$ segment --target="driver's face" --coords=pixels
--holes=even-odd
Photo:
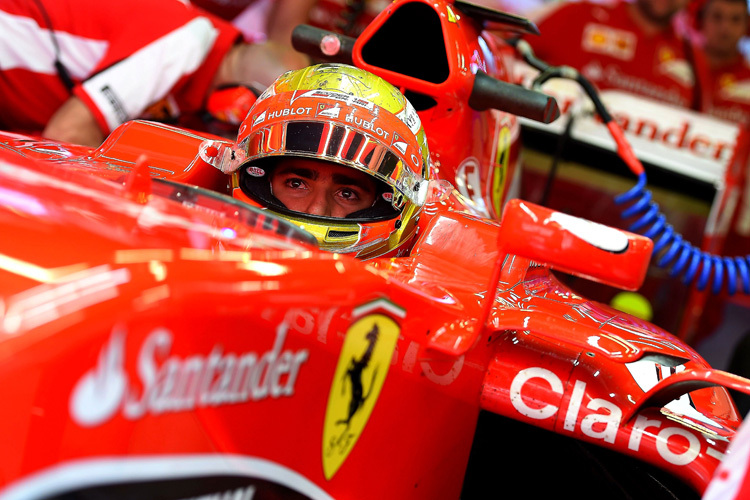
[[[374,203],[376,193],[375,180],[369,175],[354,169],[331,163],[301,158],[286,158],[280,160],[271,177],[271,188],[273,193],[288,209],[312,215],[343,218],[352,213],[370,207]]]

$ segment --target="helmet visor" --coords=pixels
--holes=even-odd
[[[317,121],[286,121],[270,124],[249,135],[240,145],[246,151],[248,159],[277,156],[298,156],[330,161],[355,168],[368,173],[385,182],[395,188],[392,205],[397,209],[401,209],[406,199],[420,206],[424,204],[427,192],[426,183],[422,177],[404,165],[405,158],[395,153],[399,148],[396,140],[393,145],[392,150],[374,136],[380,133],[389,134],[379,129],[373,131],[373,136],[343,125]]]

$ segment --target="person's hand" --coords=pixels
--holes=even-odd
[[[103,132],[99,127],[93,114],[79,97],[72,96],[53,114],[41,135],[50,139],[93,147],[99,146],[105,137]]]
[[[296,51],[290,46],[271,41],[251,44],[242,43],[235,46],[227,53],[214,79],[214,88],[229,84],[242,84],[261,91],[275,81],[277,77],[289,70],[298,69],[308,66],[311,62],[307,56]]]

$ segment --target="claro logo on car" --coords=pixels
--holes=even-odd
[[[586,391],[587,384],[580,380],[571,380],[568,386],[572,388],[566,409],[550,402],[544,403],[537,399],[532,401],[521,396],[525,386],[542,384],[556,394],[563,395],[566,391],[562,380],[553,372],[543,367],[530,367],[518,372],[512,380],[509,393],[512,406],[523,416],[536,420],[563,417],[563,430],[573,433],[580,432],[587,437],[613,444],[619,439],[623,439],[624,434],[620,432],[623,412],[619,406],[604,399],[591,397]],[[662,459],[671,464],[681,466],[689,464],[698,457],[702,450],[701,439],[694,433],[683,427],[670,426],[662,427],[663,421],[649,418],[640,414],[634,422],[627,440],[627,448],[635,452],[640,452],[644,435],[654,435],[656,451]],[[720,460],[723,453],[707,445],[706,454]]]
[[[210,352],[182,357],[171,354],[173,334],[165,328],[157,328],[146,337],[141,346],[136,364],[138,384],[131,384],[129,375],[125,368],[125,331],[116,328],[107,343],[100,352],[97,365],[82,376],[72,391],[69,408],[73,420],[80,425],[89,427],[103,424],[120,411],[126,419],[137,419],[149,414],[153,415],[190,410],[194,408],[211,407],[292,396],[302,365],[308,360],[309,352],[305,349],[295,350],[283,349],[287,333],[287,323],[282,323],[277,327],[275,340],[270,349],[264,352],[224,352],[222,346],[214,345]]]

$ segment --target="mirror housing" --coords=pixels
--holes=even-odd
[[[532,203],[515,199],[509,201],[504,210],[500,230],[501,251],[528,258],[557,270],[618,288],[634,291],[641,287],[648,268],[653,250],[653,242],[646,237],[565,214]]]

